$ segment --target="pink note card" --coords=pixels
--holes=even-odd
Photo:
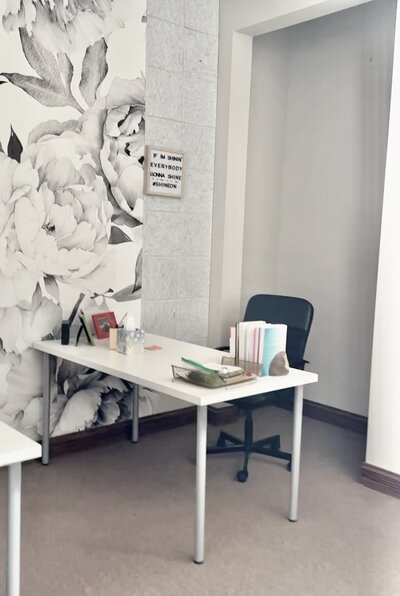
[[[158,345],[154,344],[155,345],[145,346],[146,351],[147,350],[153,351],[162,349],[162,347]]]

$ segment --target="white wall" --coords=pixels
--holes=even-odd
[[[400,408],[398,377],[400,322],[399,297],[400,291],[400,269],[399,265],[400,243],[399,225],[400,215],[400,173],[399,164],[400,142],[400,4],[397,11],[396,31],[389,136],[388,141],[379,262],[371,375],[371,382],[366,462],[400,475],[400,436],[399,432]]]
[[[243,249],[243,207],[245,195],[243,182],[247,157],[247,141],[243,136],[239,143],[231,132],[233,127],[246,125],[249,113],[249,103],[246,98],[250,89],[251,62],[248,58],[251,46],[252,36],[276,30],[350,7],[372,1],[370,0],[252,0],[248,3],[241,0],[221,0],[220,5],[218,92],[216,145],[216,163],[214,193],[213,230],[210,299],[209,345],[218,345],[225,341],[229,325],[240,317],[241,277],[242,259],[237,256]],[[242,33],[242,53],[247,55],[248,73],[243,64],[243,56],[237,51],[238,31]],[[240,88],[232,84],[238,77],[242,77],[242,84]],[[238,181],[238,185],[232,191],[232,178]],[[239,92],[242,98],[241,102],[233,101]],[[248,38],[247,45],[243,38]]]
[[[246,206],[244,227],[241,314],[251,294],[265,292],[304,296],[315,305],[315,318],[307,352],[313,369],[320,373],[320,383],[306,392],[309,399],[367,416],[373,318],[389,104],[395,4],[394,0],[384,0],[367,4],[255,38],[253,44],[253,58],[247,169]]]
[[[278,277],[279,238],[281,211],[281,194],[284,160],[288,86],[288,70],[290,31],[287,29],[254,38],[253,54],[250,109],[244,230],[241,299],[242,313],[250,296],[258,292],[275,291]]]

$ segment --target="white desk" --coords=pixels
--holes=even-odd
[[[182,381],[172,379],[171,364],[181,364],[181,356],[191,358],[205,363],[220,361],[223,353],[212,349],[146,333],[145,345],[156,344],[162,346],[162,350],[146,351],[142,354],[133,354],[128,356],[109,350],[106,342],[100,342],[95,347],[83,344],[77,347],[73,345],[63,346],[57,340],[35,342],[32,347],[44,353],[43,450],[43,465],[49,462],[50,375],[52,368],[51,358],[59,357],[120,378],[135,384],[132,407],[132,442],[138,442],[138,386],[142,385],[154,390],[174,397],[197,406],[196,490],[195,563],[204,562],[204,536],[205,502],[207,424],[207,406],[233,399],[294,387],[295,393],[291,474],[291,492],[289,512],[289,520],[297,521],[297,511],[302,418],[303,385],[317,382],[318,376],[313,373],[291,369],[288,375],[279,377],[260,377],[255,381],[217,389],[202,388]]]
[[[8,503],[7,526],[6,596],[19,596],[20,592],[20,546],[21,524],[21,462],[38,458],[40,458],[42,451],[41,446],[37,443],[0,421],[0,467],[8,466]]]

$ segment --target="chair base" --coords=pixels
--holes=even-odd
[[[280,450],[280,435],[275,435],[255,441],[248,441],[240,439],[221,430],[216,446],[208,447],[207,454],[214,454],[236,452],[245,452],[244,467],[237,472],[237,480],[244,483],[248,477],[248,461],[251,453],[256,453],[269,456],[288,461],[287,467],[290,472],[291,466],[291,454]],[[252,428],[246,432],[244,433],[252,435]],[[250,422],[250,420],[245,422]]]

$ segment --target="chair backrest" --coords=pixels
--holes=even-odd
[[[244,317],[244,321],[263,320],[270,323],[283,323],[288,326],[287,343],[287,354],[290,365],[297,368],[304,368],[303,358],[313,318],[314,309],[311,303],[305,299],[301,298],[276,295],[261,294],[251,297],[247,305]]]

